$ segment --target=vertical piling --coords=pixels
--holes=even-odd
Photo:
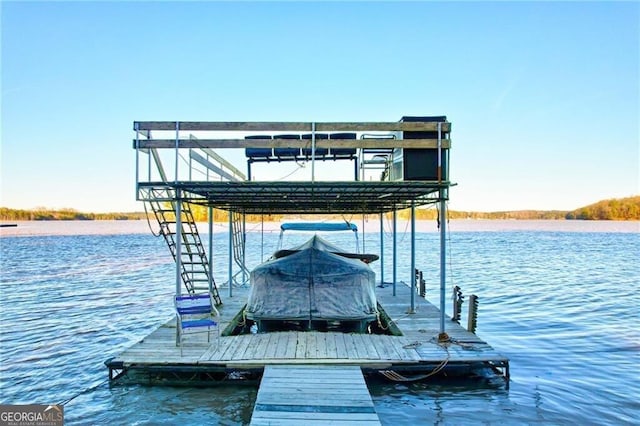
[[[467,330],[470,332],[475,334],[476,329],[477,325],[477,319],[478,299],[476,295],[472,294],[469,298],[469,306],[468,321]]]

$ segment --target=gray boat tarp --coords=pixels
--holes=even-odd
[[[377,315],[377,306],[375,292],[375,274],[368,265],[359,260],[341,256],[337,253],[343,251],[315,235],[306,243],[292,250],[287,256],[269,260],[255,268],[250,274],[251,288],[246,309],[247,318],[255,320],[374,320]]]

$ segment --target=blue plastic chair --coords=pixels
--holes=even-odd
[[[177,320],[178,324],[177,331],[179,335],[178,341],[182,357],[183,339],[186,330],[207,327],[207,342],[210,342],[210,334],[211,328],[217,329],[217,343],[219,343],[219,337],[220,333],[219,326],[219,321],[214,320],[213,317],[219,317],[220,315],[214,304],[212,295],[209,293],[205,294],[177,296],[175,296],[175,306],[177,313]]]

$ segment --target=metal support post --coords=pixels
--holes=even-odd
[[[139,200],[139,130],[138,132],[139,127],[139,123],[135,122],[134,126],[136,134],[136,146],[135,169],[135,175],[136,179],[135,186],[135,194],[136,200]],[[150,152],[149,154],[149,158],[151,156]]]
[[[416,202],[412,201],[411,208],[411,257],[410,286],[410,292],[411,296],[410,303],[410,308],[409,313],[415,313],[415,295],[416,291],[415,282],[416,279],[415,274],[415,203]]]
[[[392,242],[393,260],[392,264],[393,274],[392,281],[393,279],[393,296],[396,296],[397,271],[397,211],[394,206],[393,215],[393,233]]]
[[[381,212],[380,215],[380,264],[381,278],[380,287],[384,289],[384,213]]]
[[[363,255],[366,251],[365,242],[365,216],[363,213],[362,218],[362,251]]]
[[[176,280],[176,295],[181,295],[181,282],[182,280],[181,275],[182,261],[181,257],[182,253],[182,222],[181,217],[182,213],[181,190],[177,188],[176,193],[175,211],[176,221],[175,237],[176,251],[176,272],[175,276]]]
[[[178,178],[179,165],[179,121],[176,121],[176,129],[175,150],[175,171],[174,180],[177,184],[179,177]]]
[[[243,213],[242,218],[242,237],[241,241],[242,247],[242,285],[246,284],[248,278],[246,275],[246,215],[247,214]]]
[[[441,189],[439,194],[440,198],[440,330],[438,338],[439,341],[448,341],[449,337],[445,331],[445,298],[446,276],[446,226],[447,222],[446,201],[446,189]]]
[[[311,161],[311,179],[312,183],[315,183],[315,168],[316,136],[316,132],[315,128],[316,128],[315,122],[311,122],[311,154],[312,152]]]
[[[182,261],[181,257],[182,253],[182,224],[181,217],[182,213],[181,190],[176,188],[175,216],[176,216],[175,242],[176,246],[176,257],[175,292],[176,296],[181,296],[181,275]],[[180,344],[180,335],[181,331],[178,323],[178,319],[176,316],[176,345]]]
[[[213,207],[208,207],[208,219],[209,241],[209,273],[208,280],[209,292],[213,294],[213,255],[214,251],[213,244],[213,226],[214,212]]]
[[[228,296],[232,298],[233,290],[233,236],[232,211],[229,210],[228,213],[229,239],[228,246],[228,283],[229,285]]]

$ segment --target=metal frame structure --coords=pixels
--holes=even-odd
[[[412,288],[410,313],[415,310],[415,208],[438,203],[441,217],[440,226],[440,340],[446,339],[445,324],[445,268],[446,212],[449,188],[453,185],[443,171],[451,143],[449,136],[452,123],[428,121],[390,122],[225,122],[135,121],[134,126],[135,136],[133,146],[136,151],[136,196],[141,202],[150,200],[172,202],[176,207],[176,217],[181,218],[180,206],[185,202],[226,210],[230,213],[251,214],[376,214],[393,213],[393,274],[394,296],[397,278],[396,245],[396,211],[411,208],[411,232],[412,246],[410,280]],[[367,151],[401,149],[428,149],[437,151],[438,178],[434,180],[358,181],[358,172],[353,181],[318,181],[315,176],[316,149],[355,148],[362,154]],[[275,148],[290,147],[312,149],[310,157],[312,176],[310,181],[263,181],[247,180],[241,171],[217,154],[216,150],[251,148]],[[252,132],[311,132],[311,139],[244,139],[245,135]],[[359,139],[316,139],[315,132],[346,132],[357,132],[363,136]],[[437,134],[437,138],[397,138],[406,132],[418,132],[417,134]],[[162,162],[172,162],[173,178],[167,176]],[[229,296],[232,296],[232,264],[229,260]],[[147,169],[145,174],[141,154],[148,154]],[[176,294],[180,293],[179,271],[176,276]],[[167,194],[167,199],[157,199],[159,193]],[[232,237],[230,228],[230,250],[232,250]],[[156,163],[157,172],[152,165],[152,159]],[[181,235],[177,233],[178,247]],[[176,264],[179,270],[180,255]],[[383,234],[382,215],[380,225]],[[180,166],[185,161],[189,166]],[[212,217],[209,213],[210,229]]]

